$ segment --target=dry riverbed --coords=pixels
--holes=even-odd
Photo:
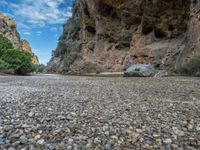
[[[50,75],[39,75],[35,76],[0,76],[0,150],[16,150],[20,149],[25,150],[34,150],[41,149],[52,150],[56,149],[71,150],[82,149],[109,150],[113,149],[118,150],[156,149],[167,150],[171,149],[176,150],[191,150],[200,149],[200,78],[176,77],[172,77],[159,79],[153,78],[134,78],[112,77],[88,77],[72,76]]]

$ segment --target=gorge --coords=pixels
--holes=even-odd
[[[200,0],[74,0],[0,0],[0,10],[4,13],[0,13],[0,150],[200,150],[200,77],[200,50]],[[63,30],[56,49],[52,51],[52,57],[46,67],[38,62],[46,63],[49,59],[49,55],[61,31],[59,27],[64,21]],[[71,15],[71,6],[74,1],[72,16],[69,20],[67,16]]]

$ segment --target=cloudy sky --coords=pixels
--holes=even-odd
[[[72,14],[71,13],[71,8],[74,0],[0,0],[0,12],[2,12],[6,15],[14,19],[17,23],[17,27],[22,39],[27,39],[30,43],[34,53],[39,57],[40,63],[46,64],[51,57],[51,51],[55,49],[57,44],[58,39],[62,32],[62,26]]]

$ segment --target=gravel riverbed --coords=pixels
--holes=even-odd
[[[173,77],[157,79],[155,78],[134,78],[112,77],[90,77],[51,75],[37,75],[33,76],[0,76],[0,149],[3,150],[44,150],[80,150],[141,150],[196,150],[200,149],[200,78],[180,77]]]

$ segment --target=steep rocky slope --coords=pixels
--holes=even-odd
[[[31,48],[28,42],[29,41],[23,40],[21,40],[20,36],[16,28],[16,24],[15,21],[10,18],[6,16],[2,13],[0,13],[0,35],[1,35],[11,41],[14,47],[14,48],[23,50],[24,51],[29,52],[31,54],[32,58],[32,62],[35,64],[39,64],[39,61],[36,55],[33,53]]]
[[[63,35],[60,37],[57,49],[53,52],[52,57],[48,65],[48,71],[52,71],[64,73],[68,72],[79,73],[91,72],[110,71],[121,71],[133,64],[139,63],[142,64],[152,63],[156,68],[169,69],[176,69],[178,68],[194,55],[200,55],[200,0],[180,0],[176,1],[172,0],[164,0],[160,1],[156,0],[96,0],[76,0],[73,9],[73,16],[64,26]]]

